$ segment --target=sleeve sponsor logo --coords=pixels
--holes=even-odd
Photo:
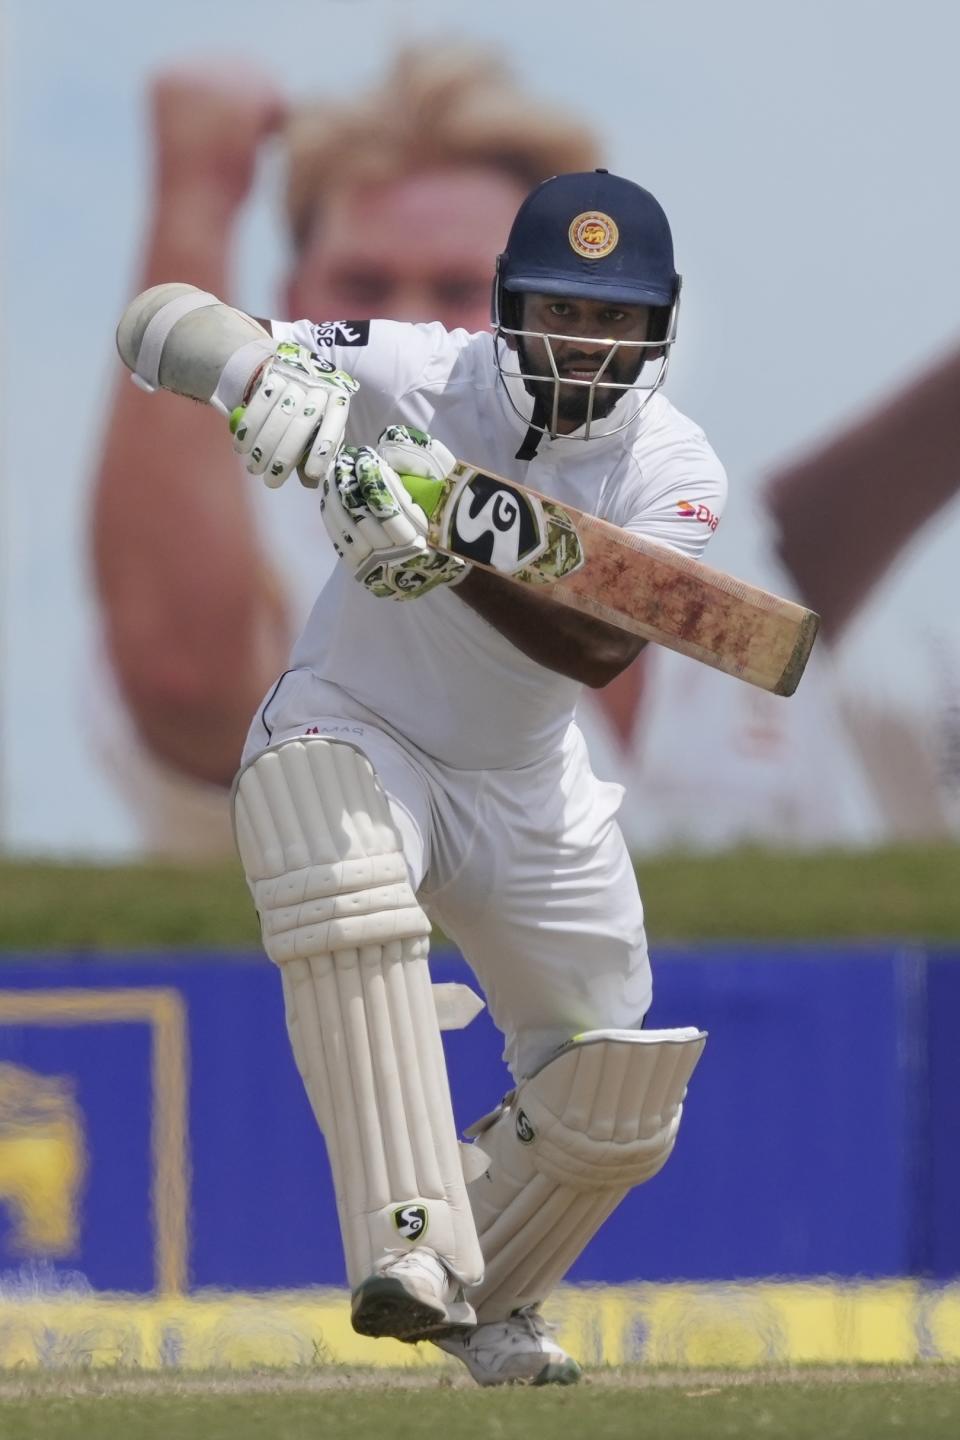
[[[711,531],[715,531],[719,522],[719,517],[705,504],[682,500],[677,502],[677,510],[679,517],[696,520],[708,526]]]
[[[369,341],[370,321],[338,321],[319,322],[312,327],[316,348],[349,347],[358,347],[367,345]]]

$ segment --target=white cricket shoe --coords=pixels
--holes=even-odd
[[[460,1334],[434,1338],[433,1343],[447,1353],[455,1356],[466,1365],[474,1379],[482,1386],[515,1383],[534,1385],[559,1384],[575,1384],[581,1377],[581,1367],[547,1334],[547,1325],[533,1306],[518,1310],[503,1322],[482,1323]]]
[[[352,1323],[354,1330],[365,1335],[411,1341],[429,1338],[434,1332],[476,1326],[476,1316],[472,1306],[465,1300],[463,1287],[432,1249],[422,1247],[384,1262],[377,1271],[358,1286],[352,1295]]]

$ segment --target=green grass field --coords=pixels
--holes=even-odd
[[[910,1440],[955,1440],[960,1431],[960,1369],[932,1365],[912,1370],[825,1370],[778,1373],[595,1371],[576,1389],[478,1389],[469,1382],[421,1373],[414,1378],[333,1371],[305,1377],[296,1375],[159,1377],[92,1374],[43,1378],[9,1377],[0,1381],[0,1438],[12,1440],[266,1440],[342,1440],[380,1436],[385,1440],[482,1440],[556,1440],[561,1435],[607,1440],[648,1437],[652,1440],[773,1440],[873,1440],[887,1436]]]
[[[789,940],[900,938],[942,942],[960,941],[960,846],[890,848],[881,851],[803,853],[741,851],[715,856],[672,855],[645,860],[637,866],[651,942],[736,939]],[[0,864],[0,950],[67,949],[119,949],[175,946],[254,947],[258,942],[256,921],[237,863],[200,867],[57,865],[10,861]]]

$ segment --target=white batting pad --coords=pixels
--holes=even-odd
[[[470,1184],[469,1192],[485,1261],[484,1282],[467,1293],[481,1323],[503,1319],[521,1307],[539,1303],[550,1293],[628,1190],[654,1175],[667,1160],[675,1142],[687,1084],[705,1044],[706,1034],[694,1028],[654,1031],[597,1030],[580,1035],[521,1085],[502,1107],[473,1128],[491,1162],[485,1174]]]
[[[260,918],[265,949],[282,973],[288,1027],[297,1064],[329,1151],[351,1288],[369,1276],[386,1260],[424,1241],[466,1285],[480,1280],[483,1265],[462,1171],[436,1009],[427,964],[430,926],[412,891],[387,802],[369,761],[351,746],[319,739],[289,741],[263,753],[242,771],[234,790],[236,840]]]
[[[158,388],[209,403],[228,416],[242,402],[248,381],[261,364],[274,356],[276,347],[270,336],[253,318],[220,301],[216,296],[183,283],[168,283],[144,291],[127,306],[117,329],[117,349],[139,386],[149,392]]]

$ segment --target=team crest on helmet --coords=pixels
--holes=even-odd
[[[611,217],[601,212],[584,212],[575,217],[570,225],[568,233],[570,245],[577,254],[589,259],[600,259],[610,254],[616,247],[619,241],[619,229]]]

